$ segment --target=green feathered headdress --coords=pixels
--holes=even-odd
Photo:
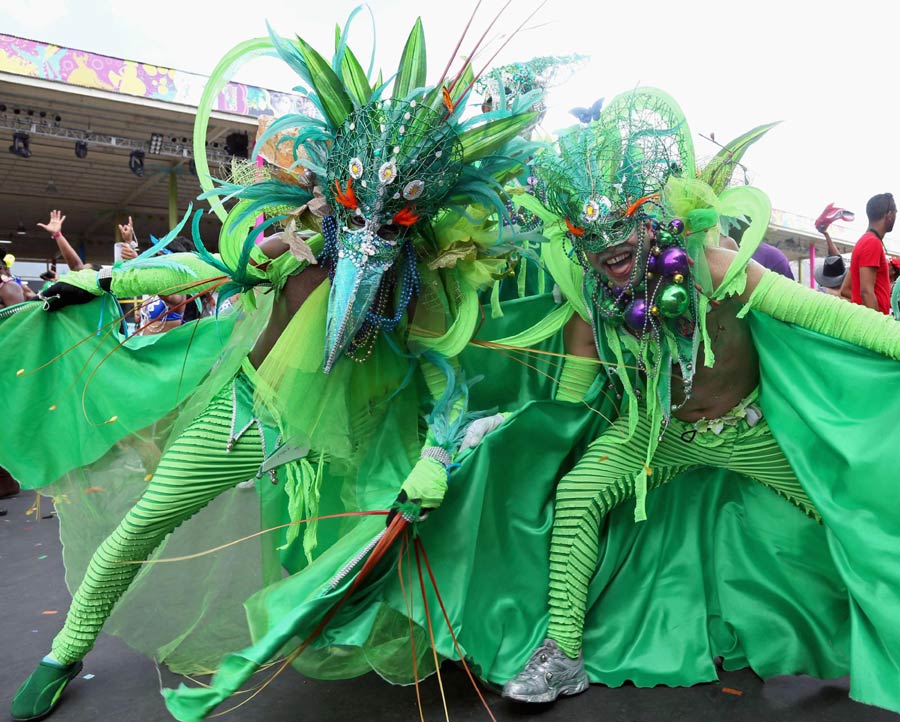
[[[225,221],[228,230],[246,228],[261,213],[270,225],[285,222],[291,214],[284,209],[306,209],[318,193],[328,206],[311,230],[321,230],[324,239],[317,259],[328,266],[332,281],[327,328],[325,371],[329,370],[339,355],[355,344],[369,345],[378,329],[396,325],[417,288],[416,255],[427,251],[429,233],[422,228],[448,208],[465,215],[469,206],[480,205],[501,216],[507,211],[501,198],[503,181],[515,174],[534,147],[518,137],[538,116],[528,109],[535,98],[465,120],[462,114],[477,78],[470,61],[451,76],[449,63],[441,76],[429,83],[423,25],[416,19],[405,44],[397,71],[386,81],[373,75],[372,62],[366,72],[346,41],[349,23],[359,11],[355,9],[343,31],[336,31],[335,51],[329,61],[301,37],[290,42],[271,31],[266,50],[274,52],[296,72],[301,83],[297,88],[319,112],[288,114],[272,122],[258,140],[254,152],[273,139],[290,146],[297,174],[260,171],[249,183],[223,182],[205,192],[205,197],[240,201]],[[233,275],[251,284],[248,268],[257,231],[248,235],[222,234],[225,247],[239,238],[241,253],[222,248],[223,255],[236,260]],[[266,44],[248,45],[248,52],[262,52]]]

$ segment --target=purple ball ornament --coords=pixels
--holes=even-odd
[[[631,302],[625,310],[624,315],[624,322],[633,330],[639,332],[643,331],[647,319],[648,309],[646,300],[642,297],[638,297]]]
[[[667,276],[673,276],[676,274],[685,274],[688,269],[689,263],[687,254],[682,248],[672,246],[663,250],[659,257],[656,265],[660,273]]]
[[[668,227],[669,231],[674,235],[680,235],[684,231],[685,225],[683,221],[679,218],[674,218],[669,222]]]

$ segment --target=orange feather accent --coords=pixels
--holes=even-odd
[[[358,200],[352,187],[352,178],[348,178],[346,191],[342,189],[338,180],[335,180],[335,190],[336,200],[345,207],[351,209],[357,209],[359,205]]]
[[[413,226],[419,219],[419,217],[411,207],[407,206],[393,216],[393,222],[402,226]]]
[[[626,212],[626,216],[631,217],[637,210],[640,206],[647,202],[651,200],[657,199],[661,196],[658,192],[650,195],[642,197],[638,199],[627,208]]]
[[[581,237],[585,234],[585,229],[577,227],[567,218],[565,220],[568,229],[571,234],[577,237]]]
[[[455,108],[451,95],[449,91],[446,86],[443,86],[442,89],[443,102],[449,113],[453,113]]]

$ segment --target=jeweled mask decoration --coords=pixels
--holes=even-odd
[[[478,78],[470,61],[448,63],[434,84],[428,82],[424,29],[420,19],[415,21],[404,46],[397,70],[385,84],[372,59],[367,72],[345,40],[356,9],[337,38],[334,55],[330,62],[300,37],[289,41],[270,31],[270,45],[296,72],[315,112],[290,113],[270,122],[257,140],[258,149],[272,142],[277,157],[286,147],[295,160],[253,173],[251,179],[220,182],[204,195],[243,201],[228,216],[231,229],[243,227],[261,214],[266,221],[241,240],[232,232],[240,251],[232,254],[243,289],[264,281],[243,277],[257,236],[272,225],[292,227],[302,223],[305,230],[323,233],[323,248],[314,259],[328,269],[331,280],[327,314],[323,370],[328,373],[343,354],[362,362],[372,350],[379,330],[392,330],[401,320],[418,287],[417,257],[433,251],[427,242],[412,246],[429,235],[419,231],[445,208],[489,207],[504,215],[498,190],[520,162],[513,141],[535,121],[536,114],[511,108],[497,110],[488,117],[462,119],[471,90]]]
[[[439,208],[448,191],[455,183],[462,167],[462,150],[456,133],[439,113],[415,101],[385,100],[368,104],[351,114],[339,130],[327,161],[325,191],[338,224],[338,250],[345,253],[368,256],[372,261],[389,262],[397,257],[398,250],[409,230],[421,218],[428,218]]]
[[[462,167],[462,147],[456,133],[439,113],[414,101],[394,100],[372,101],[351,114],[338,131],[326,165],[326,194],[334,214],[323,225],[326,242],[320,261],[327,264],[333,282],[326,330],[327,352],[324,368],[328,372],[341,352],[362,361],[371,352],[377,331],[396,327],[419,284],[411,230],[420,219],[427,219],[439,210],[448,192],[456,183]]]
[[[693,151],[681,119],[672,115],[670,101],[666,95],[636,91],[615,99],[603,109],[598,120],[586,126],[577,126],[559,139],[559,154],[547,154],[538,161],[537,172],[544,184],[548,206],[564,218],[578,261],[583,253],[597,253],[626,241],[641,224],[659,215],[648,202],[657,199],[670,176],[693,173]]]
[[[672,176],[694,176],[693,147],[682,114],[673,100],[660,91],[641,89],[615,98],[601,113],[598,120],[586,126],[578,126],[559,140],[559,154],[540,158],[537,169],[548,206],[564,219],[572,258],[584,268],[584,291],[598,320],[625,325],[641,338],[658,337],[665,327],[681,338],[692,336],[696,315],[696,302],[685,241],[685,222],[669,213],[662,203],[662,191]],[[610,251],[637,234],[636,246],[622,246],[623,254],[634,251],[628,278],[614,282],[594,265],[598,260],[615,261],[619,250]]]

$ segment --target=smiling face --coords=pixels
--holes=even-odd
[[[649,222],[645,222],[643,226],[635,225],[629,236],[623,241],[598,252],[585,251],[585,255],[594,269],[603,277],[619,287],[624,287],[631,277],[636,265],[640,265],[649,250],[654,238],[653,231]]]

